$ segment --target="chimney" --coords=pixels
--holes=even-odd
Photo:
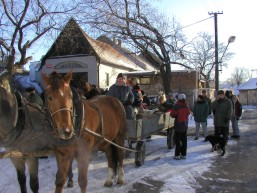
[[[121,39],[118,39],[118,45],[121,47],[122,42]]]

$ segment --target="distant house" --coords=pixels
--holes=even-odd
[[[35,79],[43,88],[43,84],[40,75],[41,72],[49,74],[55,71],[62,74],[72,71],[73,73],[73,83],[77,84],[80,79],[83,79],[101,88],[107,88],[115,83],[118,73],[134,71],[157,70],[147,60],[123,48],[120,40],[116,42],[116,39],[111,40],[105,36],[100,36],[97,40],[93,39],[86,34],[76,22],[74,19],[70,19],[56,40],[43,58],[40,67],[35,72]]]
[[[239,96],[240,102],[244,105],[257,105],[257,78],[252,78],[247,81],[247,82],[242,84],[237,88],[239,91]]]

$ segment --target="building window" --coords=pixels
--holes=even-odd
[[[106,77],[106,86],[109,86],[109,73],[105,73]]]
[[[143,85],[148,85],[152,82],[150,82],[150,77],[143,77],[145,78],[140,78],[140,84]]]

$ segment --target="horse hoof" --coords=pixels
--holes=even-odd
[[[74,185],[73,181],[68,181],[67,186],[69,188],[75,187],[74,186]]]
[[[104,186],[109,187],[111,187],[113,184],[114,183],[110,181],[106,181],[104,185]]]
[[[122,178],[120,181],[120,178],[117,182],[118,185],[124,185],[125,183],[125,182]]]

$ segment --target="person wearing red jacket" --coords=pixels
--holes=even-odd
[[[182,159],[186,159],[187,149],[187,139],[188,121],[188,117],[190,113],[190,111],[188,103],[186,102],[186,98],[185,94],[182,94],[182,93],[178,95],[178,100],[175,104],[171,110],[170,115],[171,117],[175,118],[174,125],[175,132],[174,136],[175,144],[176,145],[174,159],[178,160]]]

